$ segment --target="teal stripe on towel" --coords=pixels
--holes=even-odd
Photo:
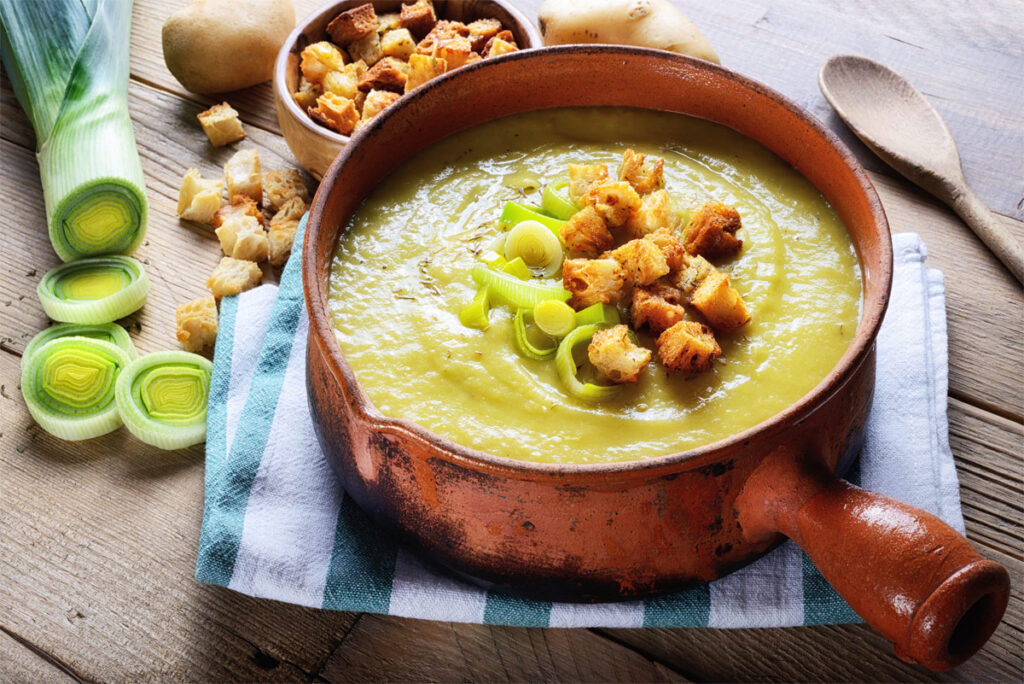
[[[500,593],[487,593],[483,624],[504,625],[523,627],[548,627],[550,622],[550,615],[552,606],[550,602],[536,601]]]
[[[646,601],[643,627],[707,627],[709,621],[711,600],[709,586],[705,583],[686,590]]]
[[[340,506],[331,561],[328,571],[322,607],[326,609],[388,614],[398,548],[392,536],[386,533],[357,506],[350,496],[343,494]]]

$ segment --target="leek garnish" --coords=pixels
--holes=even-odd
[[[533,311],[533,318],[539,329],[552,338],[562,338],[576,327],[576,313],[568,304],[559,300],[545,300],[537,305]]]
[[[620,316],[617,308],[611,305],[602,303],[596,303],[575,313],[575,323],[576,327],[595,324],[605,324],[614,325],[620,323]]]
[[[548,299],[557,299],[565,302],[571,297],[571,293],[559,286],[542,285],[537,283],[520,280],[514,276],[492,270],[482,264],[478,264],[473,267],[472,276],[477,285],[489,285],[491,300],[519,308],[531,309],[539,303]]]
[[[33,2],[22,0],[0,0],[0,52],[16,97],[33,125],[50,238],[56,253],[64,262],[90,255],[131,252],[143,241],[148,209],[143,176],[128,110],[129,43],[132,5],[131,0],[73,0]]]
[[[575,349],[578,345],[589,343],[595,333],[604,326],[595,324],[578,327],[564,337],[559,345],[555,358],[556,369],[560,379],[565,388],[571,395],[584,400],[594,402],[604,401],[613,397],[622,389],[622,385],[598,385],[588,382],[581,382],[577,377],[578,368],[573,355]]]
[[[504,265],[508,263],[504,257],[493,250],[487,250],[480,255],[480,260],[494,270],[501,270]]]
[[[114,323],[94,324],[83,325],[70,323],[65,323],[52,326],[43,330],[32,338],[26,346],[22,355],[22,368],[32,363],[32,358],[37,350],[50,341],[56,339],[64,337],[85,337],[111,343],[125,351],[131,361],[137,357],[137,353],[129,335],[124,328]]]
[[[126,427],[142,442],[164,449],[179,449],[205,441],[207,402],[212,364],[202,356],[182,351],[167,351],[150,354],[133,361],[116,380],[116,404]]]
[[[560,240],[548,227],[535,220],[527,220],[519,223],[508,233],[505,243],[505,257],[510,260],[521,259],[531,270],[545,276],[553,276],[562,265],[563,252]]]
[[[568,220],[579,210],[562,190],[568,185],[567,180],[556,184],[549,183],[543,188],[541,209],[546,213],[560,220]]]
[[[531,220],[537,221],[556,233],[565,222],[539,212],[537,207],[533,207],[516,202],[511,201],[506,203],[498,222],[503,226],[510,227],[515,226],[524,221]]]
[[[45,313],[54,320],[72,323],[89,324],[107,323],[130,314],[139,309],[144,303],[149,290],[149,280],[140,263],[132,258],[123,256],[102,256],[66,263],[47,272],[37,286],[37,292]]]
[[[485,285],[478,290],[478,291],[471,302],[460,311],[459,315],[459,319],[463,326],[480,329],[486,329],[489,325],[489,286]]]
[[[532,311],[520,308],[516,312],[514,319],[514,325],[515,339],[518,350],[525,356],[529,358],[542,361],[550,359],[554,357],[559,346],[552,339],[550,347],[539,347],[535,345],[530,341],[526,327],[526,318],[533,319]]]
[[[56,437],[67,440],[87,439],[110,433],[122,424],[115,399],[115,384],[120,372],[131,363],[128,353],[115,344],[88,337],[73,337],[52,339],[36,347],[27,361],[22,364],[22,392],[31,415],[42,428]]]
[[[502,264],[495,270],[512,275],[521,280],[530,280],[533,275],[530,269],[521,257],[517,257]]]

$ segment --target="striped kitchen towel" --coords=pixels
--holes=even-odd
[[[598,604],[571,604],[527,600],[486,590],[463,581],[427,563],[375,525],[343,492],[320,451],[309,416],[305,385],[306,316],[301,287],[299,253],[304,223],[279,287],[267,285],[222,301],[209,407],[204,517],[196,573],[198,581],[223,586],[250,595],[333,610],[364,611],[429,619],[520,626],[567,627],[768,627],[840,623],[860,620],[791,541],[754,563],[717,581],[653,600]],[[963,532],[956,474],[947,439],[947,371],[944,290],[941,272],[924,268],[925,247],[917,235],[894,235],[896,266],[890,309],[878,340],[878,382],[863,453],[847,474],[854,481],[932,512]]]

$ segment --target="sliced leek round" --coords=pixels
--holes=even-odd
[[[558,346],[553,340],[549,340],[551,345],[544,347],[537,346],[531,341],[526,327],[527,319],[533,320],[532,312],[521,308],[516,311],[514,318],[514,330],[516,346],[520,353],[527,358],[544,361],[555,357]]]
[[[31,415],[42,428],[56,437],[67,440],[83,440],[107,434],[122,425],[115,398],[116,382],[119,374],[132,362],[127,352],[115,344],[88,337],[73,336],[52,339],[35,347],[27,363],[22,364],[22,392]]]
[[[122,327],[114,323],[92,324],[85,324],[63,323],[45,329],[32,338],[26,346],[22,355],[22,367],[30,363],[33,355],[40,347],[51,340],[66,337],[86,337],[114,344],[126,352],[130,360],[134,360],[138,355],[130,337],[127,331]]]
[[[540,275],[549,276],[554,275],[562,265],[563,252],[560,240],[551,230],[536,220],[526,220],[519,223],[508,233],[505,243],[505,258],[511,261],[519,257],[532,270]]]
[[[573,354],[576,347],[580,345],[589,343],[595,333],[604,326],[594,324],[578,327],[563,338],[557,350],[555,357],[556,370],[563,385],[570,394],[585,401],[596,402],[604,401],[612,398],[621,391],[622,385],[598,385],[593,383],[580,381],[577,375],[578,369]]]
[[[546,300],[536,305],[533,311],[534,321],[539,329],[547,335],[553,338],[562,338],[576,327],[576,312],[567,304],[560,300]]]
[[[179,449],[203,442],[206,437],[207,400],[213,364],[202,356],[182,351],[166,351],[146,355],[132,362],[118,378],[116,389],[116,404],[125,425],[133,435],[145,443],[164,449]]]
[[[47,315],[54,320],[71,323],[90,324],[107,323],[131,314],[144,304],[149,290],[149,280],[141,264],[131,257],[111,255],[77,260],[54,268],[45,274],[37,287],[37,294]]]

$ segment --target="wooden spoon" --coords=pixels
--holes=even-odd
[[[946,124],[922,94],[902,76],[876,61],[856,55],[837,55],[828,60],[819,71],[819,86],[825,97],[857,136],[882,159],[907,178],[949,205],[1014,275],[1020,283],[1024,283],[1024,252],[1019,244],[970,188],[965,180],[955,142]]]

